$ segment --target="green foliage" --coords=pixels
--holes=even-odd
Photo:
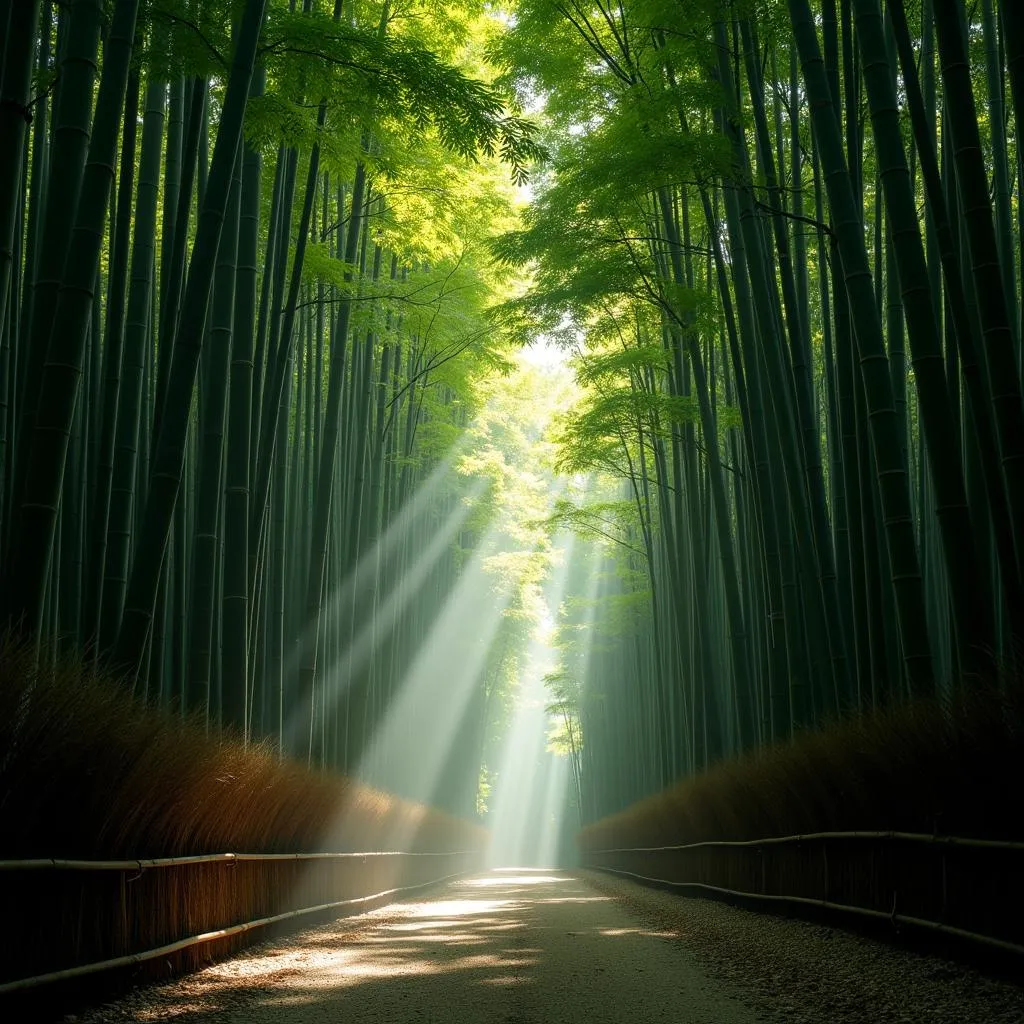
[[[332,111],[345,111],[353,127],[370,111],[374,121],[401,123],[416,138],[433,128],[444,147],[467,159],[496,156],[507,163],[516,182],[525,182],[529,164],[543,155],[533,123],[507,111],[507,98],[494,88],[463,73],[412,37],[381,32],[376,26],[357,27],[316,12],[291,12],[278,7],[272,8],[262,53],[270,77],[278,84],[280,92],[301,102],[304,95],[326,95]]]
[[[582,540],[600,545],[604,540],[609,545],[618,545],[646,558],[644,551],[633,546],[627,538],[635,531],[637,524],[637,512],[635,502],[626,500],[614,501],[588,500],[583,505],[565,498],[556,500],[553,512],[548,522],[554,529],[569,529]]]
[[[551,720],[547,741],[547,750],[563,756],[569,756],[576,758],[581,754],[583,738],[580,727],[580,683],[563,669],[546,674],[543,681],[553,700],[544,707]]]

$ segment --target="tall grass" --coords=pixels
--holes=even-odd
[[[281,853],[391,851],[465,854],[441,857],[381,857],[188,865],[138,871],[0,870],[0,896],[7,926],[0,933],[0,984],[145,951],[188,937],[288,912],[423,884],[448,874],[475,869],[487,834],[480,826],[295,762],[281,760],[271,746],[246,747],[229,735],[207,734],[204,724],[156,711],[130,699],[114,680],[95,678],[79,661],[48,656],[38,660],[25,645],[0,639],[0,861],[39,858],[117,860],[219,853]],[[261,937],[258,930],[188,948],[140,967],[131,977],[191,969]]]
[[[578,840],[581,850],[682,844],[713,840],[746,840],[821,831],[889,830],[1000,839],[1024,839],[1024,687],[1018,679],[1001,689],[964,689],[951,698],[920,701],[840,723],[782,745],[724,763],[582,829]]]
[[[94,678],[74,659],[44,659],[40,669],[30,649],[9,639],[0,641],[0,858],[140,858],[224,852],[297,852],[396,849],[432,851],[479,848],[486,833],[479,826],[295,762],[281,760],[270,746],[244,746],[230,736],[208,735],[202,725],[133,702],[111,680]]]
[[[780,844],[733,846],[692,846],[703,842],[755,840],[815,833],[892,832],[1002,840],[1024,840],[1024,688],[1018,682],[1003,689],[960,691],[953,699],[922,701],[804,735],[789,744],[723,764],[586,827],[579,836],[581,859],[586,864],[673,883],[688,893],[716,890],[749,895],[755,906],[772,909],[830,905],[866,911],[888,928],[923,921],[934,925],[923,933],[936,937],[936,924],[986,938],[991,941],[1024,947],[1018,908],[1024,898],[1023,858],[1018,850],[889,839],[820,838]]]

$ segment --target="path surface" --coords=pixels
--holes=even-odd
[[[136,1019],[257,1024],[442,1024],[524,1024],[546,1021],[586,1024],[623,1021],[701,1024],[757,1024],[758,1018],[696,967],[691,954],[635,918],[617,902],[571,874],[518,869],[490,873],[452,883],[428,899],[389,907],[361,918],[362,929],[352,934],[353,920],[341,920],[207,970],[195,977],[199,991],[181,991],[178,997],[137,1013]]]
[[[75,1018],[80,1024],[155,1021],[195,1024],[559,1024],[618,1022],[633,1024],[767,1024],[778,1021],[820,1024],[901,1022],[1015,1024],[1024,1020],[1024,999],[1019,989],[944,962],[895,950],[885,944],[830,929],[755,914],[702,900],[685,899],[588,872],[518,870],[493,872],[453,883],[419,901],[394,905],[287,937],[166,985],[142,989],[119,1001]]]

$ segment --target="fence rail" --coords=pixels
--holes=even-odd
[[[831,831],[747,840],[713,840],[687,844],[582,850],[582,866],[651,884],[733,899],[810,908],[918,929],[1024,957],[1024,927],[1014,910],[1024,898],[1024,842],[893,831]]]
[[[859,839],[872,840],[888,839],[933,845],[985,849],[1024,851],[1024,842],[1016,841],[991,840],[896,831],[829,831],[797,834],[788,836],[763,838],[750,840],[711,840],[687,844],[652,847],[611,848],[586,851],[592,854],[680,851],[703,848],[754,847],[798,843],[802,841]]]
[[[371,857],[449,857],[471,853],[472,850],[438,852],[372,851],[333,853],[257,854],[225,853],[176,857],[115,860],[102,860],[41,858],[17,860],[0,860],[0,871],[11,870],[24,870],[28,871],[54,869],[84,871],[126,871],[202,864],[268,861],[300,861],[331,860],[348,858],[364,860]]]
[[[387,850],[302,853],[225,853],[175,857],[98,860],[66,858],[25,858],[0,861],[0,901],[13,928],[0,935],[0,999],[50,985],[167,958],[180,968],[195,968],[208,958],[211,943],[219,956],[246,943],[245,933],[314,915],[357,908],[443,882],[477,869],[479,850],[409,851]]]
[[[805,897],[751,892],[730,889],[699,882],[680,882],[640,875],[634,872],[606,867],[597,867],[601,871],[631,878],[652,884],[681,888],[692,888],[730,897],[817,907],[836,912],[916,927],[985,945],[1004,951],[1024,956],[1024,945],[1011,942],[946,924],[899,913],[875,910],[826,900]]]
[[[101,961],[97,961],[0,984],[0,996],[18,993],[50,984],[138,964],[203,944],[307,915],[367,903],[400,893],[414,891],[458,877],[462,873],[454,873],[437,879],[408,886],[397,887],[361,897],[335,901],[315,906],[289,911],[189,937],[151,949]]]

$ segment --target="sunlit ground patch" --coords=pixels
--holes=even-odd
[[[660,931],[641,928],[607,928],[598,930],[597,934],[607,937],[618,937],[632,935],[669,939],[678,937],[678,933],[671,931]]]
[[[535,901],[543,904],[593,903],[596,902],[609,902],[611,898],[606,896],[599,896],[597,897],[563,897],[543,899]]]
[[[510,885],[527,885],[553,883],[572,880],[554,875],[522,874],[506,874],[500,868],[493,877],[489,876],[466,880],[462,884],[467,886],[483,888],[490,887],[504,887]],[[522,869],[506,869],[514,871]]]
[[[415,916],[429,915],[433,917],[457,916],[481,913],[486,913],[512,906],[511,901],[503,900],[487,901],[489,900],[461,899],[422,904],[413,912]]]

